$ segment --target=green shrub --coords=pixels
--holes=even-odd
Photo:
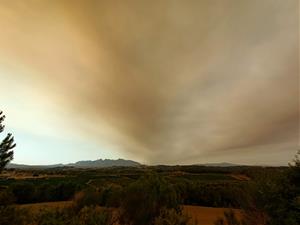
[[[179,203],[177,195],[172,186],[168,183],[161,177],[157,175],[153,174],[142,178],[128,186],[125,190],[123,200],[121,206],[120,224],[140,225],[142,224],[144,225],[153,224],[156,217],[160,215],[161,210],[166,209],[170,209],[179,210]]]
[[[270,173],[265,170],[255,173],[251,181],[248,185],[241,203],[241,205],[244,211],[244,224],[251,225],[296,225],[300,224],[300,205],[298,199],[300,195],[300,190],[299,186],[300,182],[300,161],[299,157],[300,153],[299,151],[294,161],[294,164],[290,165],[290,168],[277,173]]]
[[[71,209],[67,208],[65,209],[51,209],[43,210],[39,211],[39,213],[35,215],[34,224],[35,225],[77,225],[78,220],[76,220],[76,215]]]
[[[112,224],[113,217],[111,212],[109,210],[105,210],[95,206],[85,206],[78,212],[72,208],[59,209],[45,210],[40,211],[35,217],[34,225],[108,225]]]
[[[154,223],[154,225],[188,225],[190,220],[191,219],[187,216],[183,214],[181,210],[180,211],[172,209],[168,210],[165,209],[161,211],[159,216],[155,218]]]
[[[121,205],[121,201],[123,192],[123,190],[122,186],[114,184],[110,184],[102,189],[100,193],[100,205],[108,207],[118,207]]]
[[[1,190],[0,193],[0,206],[9,205],[14,203],[15,201],[15,197],[13,193],[8,189],[3,189],[5,190]]]
[[[100,205],[100,193],[94,189],[93,188],[89,188],[75,194],[73,201],[76,209],[79,210],[86,206],[95,206]]]
[[[217,219],[214,224],[215,225],[246,225],[245,221],[240,221],[236,216],[233,210],[229,210],[224,212],[224,217],[222,218]],[[260,224],[259,222],[257,225]]]
[[[28,211],[24,209],[20,209],[14,206],[0,206],[0,224],[3,225],[26,225],[30,224],[30,218],[29,213]]]
[[[111,212],[107,210],[101,209],[98,207],[89,207],[85,206],[87,207],[82,208],[79,214],[79,220],[78,218],[79,224],[77,225],[108,225],[112,224],[113,218],[112,212]]]
[[[11,189],[13,193],[16,198],[17,203],[23,204],[24,203],[30,203],[35,202],[35,187],[33,184],[24,182],[25,183],[19,183],[12,185]]]

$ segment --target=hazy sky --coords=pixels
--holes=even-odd
[[[150,164],[166,163],[173,164],[216,162],[222,161],[251,164],[285,164],[291,160],[299,145],[299,0],[186,0],[151,0],[80,0],[2,0],[0,4],[0,108],[7,115],[5,132],[13,132],[18,146],[15,150],[15,163],[38,164],[63,163],[86,159],[109,158],[127,158]]]

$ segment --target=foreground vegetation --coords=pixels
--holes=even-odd
[[[105,190],[107,194],[92,187],[87,188],[79,192],[75,195],[73,200],[74,204],[69,207],[51,210],[42,210],[36,213],[10,204],[0,206],[0,221],[2,225],[11,224],[37,224],[41,225],[48,224],[68,224],[72,225],[95,224],[113,224],[136,225],[144,224],[163,225],[165,224],[182,225],[188,224],[189,218],[183,214],[180,205],[179,199],[172,185],[160,176],[154,174],[150,174],[132,183],[123,189]],[[112,204],[116,204],[117,208],[100,207],[104,201],[107,207]]]
[[[257,174],[249,184],[244,195],[245,199],[239,203],[244,213],[243,219],[239,221],[231,210],[225,213],[224,218],[219,218],[214,225],[300,225],[300,151],[299,151],[294,161],[287,170],[282,173],[269,174],[264,171]]]
[[[235,173],[251,174],[250,170],[254,168],[241,167],[233,168],[209,168],[197,166],[188,166],[186,167],[155,167],[133,168],[115,168],[92,170],[82,170],[67,168],[68,169],[29,170],[25,171],[15,170],[7,170],[7,173],[11,175],[0,179],[0,185],[7,196],[12,196],[8,200],[17,204],[34,203],[54,201],[64,201],[72,199],[76,192],[89,188],[101,193],[100,206],[118,207],[120,205],[119,196],[124,188],[149,174],[156,174],[171,184],[174,189],[181,200],[182,204],[198,205],[216,207],[238,207],[238,199],[241,193],[247,184],[247,180],[239,180],[231,176]],[[16,173],[23,173],[25,178],[28,174],[35,175],[31,178],[17,179],[13,178]],[[270,174],[275,170],[284,170],[284,168],[271,170]]]
[[[240,208],[244,214],[242,222],[230,211],[216,221],[215,225],[298,225],[300,220],[299,189],[299,159],[296,159],[292,167],[267,168],[259,167],[233,167],[225,168],[194,166],[176,166],[172,167],[166,166],[127,168],[111,168],[92,170],[85,169],[57,168],[42,170],[6,170],[0,181],[1,186],[0,195],[0,224],[30,224],[34,225],[51,224],[88,224],[161,225],[179,225],[194,224],[193,220],[183,213],[182,205],[195,205],[215,207]],[[67,207],[56,209],[42,209],[36,213],[24,208],[17,207],[18,204],[54,201],[64,201],[72,200],[73,204]],[[31,174],[30,178],[18,179],[12,178],[15,173]]]

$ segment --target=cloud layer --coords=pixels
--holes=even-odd
[[[46,108],[48,121],[54,116],[64,123],[59,127],[64,135],[72,133],[88,142],[92,141],[128,157],[151,163],[191,163],[211,161],[227,161],[253,164],[258,163],[282,164],[287,162],[297,150],[299,135],[299,37],[298,0],[285,1],[263,0],[241,1],[237,0],[171,1],[38,1],[32,0],[25,3],[21,1],[8,1],[0,4],[0,25],[2,32],[0,39],[0,67],[4,72],[0,77],[5,86],[1,98],[5,95],[4,91],[19,82],[16,92],[24,102],[31,100],[33,104],[26,104],[24,111],[36,112],[38,105]]]

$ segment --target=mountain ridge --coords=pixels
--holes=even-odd
[[[74,168],[98,168],[119,167],[137,167],[142,166],[144,165],[140,163],[132,160],[127,160],[119,158],[120,159],[108,159],[86,160],[81,160],[74,163],[59,164],[41,165],[29,165],[23,164],[9,163],[7,166],[8,169],[12,168],[17,169],[36,169],[61,168],[65,167]],[[217,167],[230,167],[241,166],[243,165],[225,162],[221,162],[219,163],[212,163],[196,164],[192,164],[190,165],[196,166]]]
[[[197,165],[211,167],[231,167],[240,166],[242,165],[236,164],[225,162],[221,162],[219,163],[211,163],[199,164],[195,164]]]
[[[119,159],[113,160],[115,159],[98,159],[96,160],[84,160],[78,161],[74,163],[61,164],[41,165],[31,165],[21,164],[9,163],[6,168],[13,168],[17,169],[28,168],[49,168],[64,167],[85,168],[95,168],[116,167],[137,167],[143,165],[139,163],[132,160]]]

